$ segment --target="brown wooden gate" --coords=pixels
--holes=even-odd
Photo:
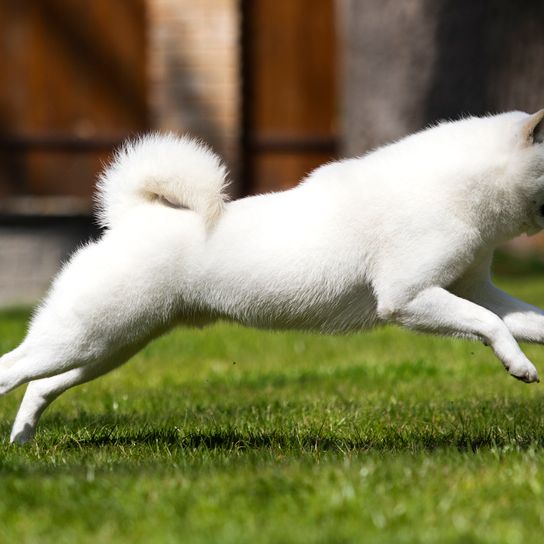
[[[145,55],[145,0],[0,0],[0,72],[2,79],[0,90],[0,206],[3,211],[16,206],[23,196],[32,195],[35,211],[40,212],[40,202],[74,202],[84,210],[90,208],[92,189],[101,160],[106,159],[112,146],[131,133],[147,127]]]
[[[244,161],[243,192],[256,193],[287,188],[296,184],[306,173],[335,156],[337,147],[337,92],[336,88],[337,57],[334,0],[302,0],[290,1],[268,0],[247,0],[242,3],[243,31],[243,56],[244,112],[243,143]]]

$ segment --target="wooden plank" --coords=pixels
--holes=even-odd
[[[299,0],[295,2],[280,2],[272,0],[256,0],[245,3],[244,17],[246,18],[244,44],[245,48],[246,106],[245,140],[246,154],[246,192],[259,192],[292,186],[311,169],[335,156],[337,132],[336,117],[336,38],[333,0]],[[323,142],[327,142],[328,152],[324,152]],[[271,156],[280,150],[283,156]],[[278,143],[284,142],[283,149]]]
[[[327,162],[331,159],[331,154],[320,152],[313,153],[305,152],[284,152],[280,154],[273,151],[262,151],[258,153],[253,168],[254,179],[259,181],[254,187],[253,193],[263,193],[288,189],[298,184],[306,175],[319,166]]]
[[[101,162],[108,159],[108,152],[94,149],[64,150],[46,146],[8,151],[10,141],[51,141],[116,140],[147,128],[146,77],[145,0],[47,0],[23,2],[0,0],[0,66],[12,85],[0,91],[0,195],[13,194],[83,196],[90,200],[95,178]],[[1,141],[9,145],[2,149]]]

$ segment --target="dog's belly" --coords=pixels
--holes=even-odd
[[[360,286],[338,296],[316,301],[288,301],[284,304],[271,303],[268,311],[263,314],[259,312],[249,312],[248,316],[243,315],[237,320],[245,324],[261,328],[313,330],[333,334],[340,334],[370,328],[377,323],[376,304],[374,299],[366,287]]]
[[[368,285],[360,284],[347,287],[343,290],[332,292],[322,288],[313,290],[305,289],[290,289],[283,292],[265,289],[248,291],[241,289],[236,292],[230,291],[229,296],[214,301],[211,306],[212,314],[249,326],[267,329],[289,329],[310,330],[333,334],[340,334],[373,327],[378,321],[376,310],[376,300]]]
[[[369,281],[369,259],[365,239],[366,223],[355,220],[345,209],[345,199],[318,188],[304,187],[277,194],[249,198],[229,204],[225,214],[194,260],[198,263],[191,288],[191,298],[211,314],[260,328],[316,330],[333,333],[340,333],[371,327],[377,322],[375,297]]]

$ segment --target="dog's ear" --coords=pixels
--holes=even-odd
[[[529,144],[539,144],[544,142],[544,109],[542,109],[530,116],[528,120],[525,121],[523,130],[524,140]]]

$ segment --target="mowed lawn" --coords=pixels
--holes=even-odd
[[[66,393],[45,413],[35,443],[22,448],[8,445],[9,430],[22,390],[0,399],[0,482],[0,542],[121,542],[246,543],[335,542],[538,543],[544,539],[544,385],[527,385],[510,378],[488,348],[470,342],[421,336],[392,328],[340,338],[297,333],[266,333],[224,324],[200,331],[177,330],[150,345],[126,366],[104,378]],[[23,338],[28,311],[13,311],[0,314],[0,345],[4,352]],[[512,292],[544,306],[544,273],[500,281]],[[526,350],[544,376],[544,347],[526,346]]]

